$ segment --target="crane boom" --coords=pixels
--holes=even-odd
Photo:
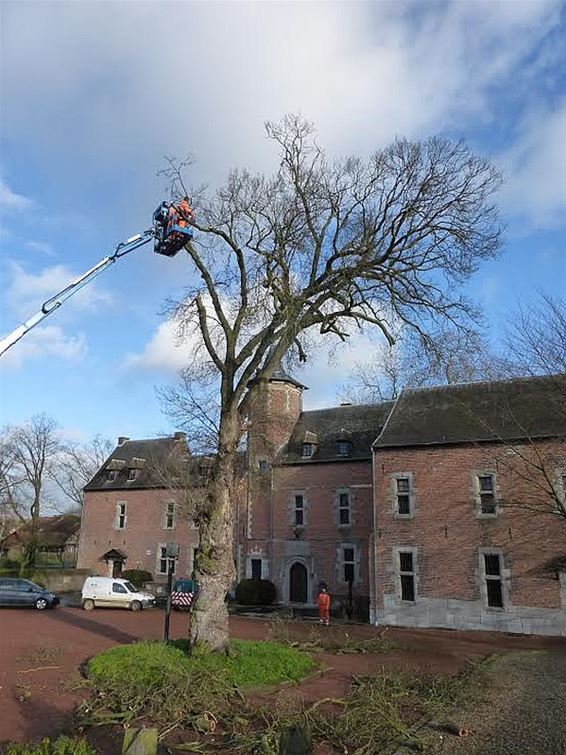
[[[0,341],[0,356],[4,353],[34,327],[40,323],[63,304],[66,300],[75,294],[104,270],[125,255],[146,244],[155,238],[155,229],[152,228],[133,236],[118,244],[113,254],[102,259],[94,266],[71,282],[63,289],[44,302],[40,310],[33,315]]]

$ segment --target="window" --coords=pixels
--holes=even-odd
[[[117,473],[116,470],[107,470],[106,474],[107,480],[108,481],[115,481]]]
[[[350,498],[349,494],[346,490],[345,492],[339,492],[339,525],[350,525]]]
[[[305,458],[311,458],[313,453],[313,444],[311,443],[303,443],[302,448],[302,457]]]
[[[494,475],[490,474],[480,474],[478,477],[480,513],[484,515],[494,515],[497,513],[495,493]]]
[[[415,599],[415,582],[414,559],[414,554],[411,550],[404,552],[399,552],[399,571],[401,594],[401,600],[413,602]]]
[[[165,504],[164,527],[166,529],[175,529],[175,502],[168,502]]]
[[[267,471],[268,469],[268,464],[267,460],[263,459],[261,461],[260,459],[258,463],[259,471],[263,473]]]
[[[168,574],[169,566],[172,565],[172,573],[175,574],[176,559],[173,557],[167,557],[167,549],[165,545],[159,545],[158,548],[158,572],[161,574]]]
[[[501,568],[501,558],[499,554],[483,554],[487,597],[487,606],[494,608],[503,608],[503,594]]]
[[[116,528],[120,530],[125,529],[127,520],[127,506],[126,502],[117,502]]]
[[[350,441],[344,440],[338,440],[338,456],[350,456],[350,451],[351,445]]]
[[[410,489],[410,477],[396,477],[396,513],[400,515],[407,516],[411,514]]]
[[[132,468],[128,469],[128,480],[131,481],[136,479],[137,474],[137,470]]]
[[[122,584],[118,583],[113,583],[112,586],[112,592],[115,593],[127,593],[128,591]]]
[[[297,494],[294,498],[294,522],[295,526],[304,526],[304,498],[302,494]]]
[[[252,580],[261,580],[262,576],[262,558],[251,558],[251,576]]]
[[[343,548],[343,565],[344,581],[348,583],[355,581],[355,547],[347,546]]]

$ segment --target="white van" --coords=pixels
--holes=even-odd
[[[134,611],[138,611],[153,604],[155,599],[149,593],[141,592],[129,581],[118,578],[92,576],[85,580],[82,590],[82,605],[85,610],[92,610],[96,607],[105,607],[128,608]]]

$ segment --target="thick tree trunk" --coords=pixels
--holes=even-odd
[[[226,648],[229,638],[228,613],[225,599],[235,577],[233,546],[233,506],[232,495],[235,487],[237,451],[239,436],[239,422],[236,414],[222,416],[221,422],[218,454],[207,492],[207,506],[200,518],[200,543],[196,558],[195,576],[199,587],[199,595],[191,622],[191,644],[206,643],[212,651]]]

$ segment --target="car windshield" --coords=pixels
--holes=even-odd
[[[134,585],[130,582],[125,582],[124,585],[130,592],[135,592],[137,591]]]

